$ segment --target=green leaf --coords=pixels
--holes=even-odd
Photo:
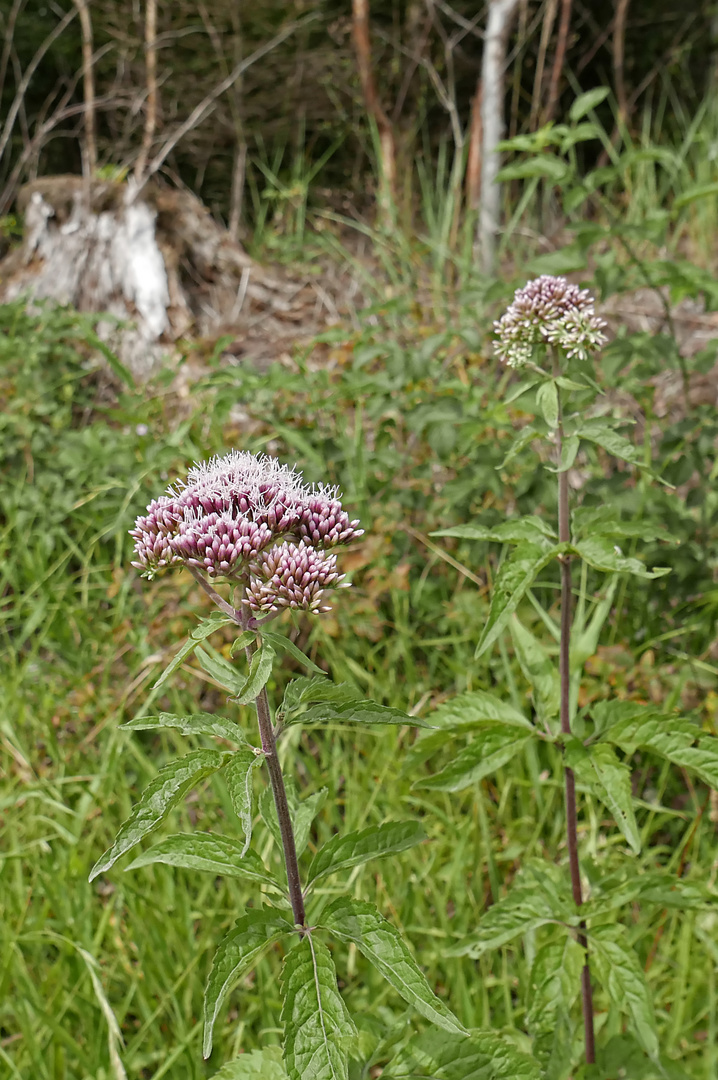
[[[558,472],[563,472],[568,471],[573,465],[577,455],[580,445],[580,439],[576,436],[569,436],[562,440],[561,455]]]
[[[249,675],[237,694],[235,699],[239,705],[253,703],[270,678],[275,654],[274,649],[264,641],[254,654],[251,661]]]
[[[555,539],[556,534],[544,520],[535,516],[526,516],[518,519],[505,521],[494,527],[489,527],[478,524],[465,524],[434,532],[429,535],[440,537],[452,537],[462,539],[479,540],[506,543],[528,541],[544,546],[546,539]]]
[[[536,438],[541,437],[541,432],[532,425],[526,425],[520,432],[514,440],[503,460],[496,468],[499,472]]]
[[[238,669],[230,662],[218,654],[212,654],[200,647],[196,647],[196,655],[202,669],[221,686],[231,694],[235,695],[239,694],[245,684],[245,680]]]
[[[475,659],[483,654],[497,639],[504,629],[538,574],[545,566],[564,549],[560,544],[547,549],[532,543],[523,543],[516,548],[502,564],[494,581],[489,614],[475,652]]]
[[[596,604],[587,625],[582,629],[575,623],[576,632],[575,637],[571,643],[570,666],[572,672],[578,672],[578,679],[586,660],[596,654],[600,634],[604,624],[610,613],[619,579],[615,574],[609,581],[604,595]]]
[[[262,640],[267,642],[277,651],[284,651],[306,669],[314,672],[318,675],[326,677],[326,673],[308,657],[288,638],[280,634],[261,630]]]
[[[554,251],[536,256],[528,261],[525,268],[532,274],[567,274],[585,270],[588,264],[587,253],[583,245],[574,243]]]
[[[673,207],[675,211],[700,199],[713,196],[718,194],[718,182],[714,182],[698,185],[691,186],[685,190],[673,200]]]
[[[281,1048],[275,1046],[257,1050],[245,1051],[237,1058],[223,1066],[218,1073],[213,1075],[212,1080],[288,1080],[287,1073],[283,1065]]]
[[[208,1059],[212,1050],[214,1024],[224,1001],[232,986],[239,978],[253,967],[260,956],[272,943],[293,930],[292,924],[282,915],[271,909],[250,910],[236,922],[234,927],[221,942],[214,956],[204,995],[204,1031],[203,1056]]]
[[[508,622],[517,658],[523,674],[531,686],[534,706],[538,719],[547,726],[559,714],[560,698],[560,681],[556,662],[539,641],[515,616]]]
[[[328,789],[323,788],[302,800],[293,781],[289,779],[286,783],[286,793],[290,816],[293,826],[297,855],[300,856],[306,847],[309,837],[312,823],[326,800]],[[260,811],[264,820],[281,850],[282,842],[272,790],[268,786],[260,797]]]
[[[675,764],[691,769],[707,784],[711,787],[718,790],[718,738],[708,735],[703,735],[696,746],[687,748],[671,755],[671,759]]]
[[[610,89],[606,87],[596,87],[578,96],[573,103],[569,112],[569,118],[571,122],[575,124],[605,100],[610,95]]]
[[[139,717],[122,724],[122,729],[137,730],[157,730],[169,728],[178,729],[183,735],[200,735],[215,736],[242,746],[247,745],[244,735],[236,723],[222,717],[204,712],[186,715],[181,715],[163,712],[156,716]]]
[[[204,778],[219,770],[230,754],[208,749],[198,749],[164,766],[143,791],[142,795],[129,817],[121,826],[114,843],[94,865],[90,874],[89,881],[106,871],[124,854],[134,846],[145,836],[157,828],[171,809],[181,801],[190,789],[194,787]]]
[[[553,431],[557,427],[558,421],[559,404],[557,387],[553,380],[547,380],[542,383],[537,392],[536,397],[537,403],[548,426]]]
[[[283,1007],[281,1017],[284,1028],[284,1058],[290,1080],[348,1080],[348,1053],[356,1037],[356,1029],[338,990],[336,973],[331,955],[326,945],[308,933],[285,957],[282,975]]]
[[[540,379],[535,377],[522,381],[514,386],[510,392],[503,400],[505,405],[511,404],[525,393],[534,388],[539,383]]]
[[[213,612],[210,616],[202,620],[154,684],[152,690],[157,689],[166,682],[169,677],[196,648],[200,642],[204,640],[217,630],[224,626],[233,624],[233,620],[219,612]]]
[[[458,730],[495,722],[520,728],[533,732],[533,727],[529,720],[510,703],[486,691],[476,690],[460,694],[439,705],[430,715],[431,725],[446,730]]]
[[[573,770],[578,781],[589,788],[596,797],[607,806],[634,853],[640,853],[641,847],[640,835],[633,810],[630,768],[620,761],[611,747],[604,743],[595,744],[588,751],[578,739],[570,739],[565,748],[565,764]]]
[[[312,678],[300,677],[293,680],[287,686],[279,712],[284,716],[312,703],[328,701],[337,704],[346,704],[362,699],[360,693],[353,687],[348,684],[335,684],[325,676]]]
[[[253,749],[246,747],[234,753],[222,771],[234,809],[240,821],[245,838],[242,855],[248,850],[251,841],[254,810],[253,783],[253,772],[256,767],[262,765],[264,755],[255,753]]]
[[[586,919],[601,917],[636,901],[668,908],[689,909],[702,908],[711,902],[712,897],[703,881],[693,882],[682,879],[667,871],[645,871],[640,874],[612,885],[610,879],[608,883],[602,883],[592,889],[592,898],[580,910]]]
[[[447,791],[453,792],[463,790],[504,765],[519,753],[531,737],[513,725],[494,724],[479,730],[475,733],[471,742],[459,752],[443,770],[428,778],[415,782],[413,788]]]
[[[538,1065],[532,1058],[518,1050],[512,1042],[490,1031],[475,1031],[468,1037],[431,1029],[418,1036],[413,1036],[382,1074],[382,1080],[541,1080],[542,1075]]]
[[[642,449],[637,447],[629,440],[617,432],[604,421],[597,419],[583,423],[574,434],[598,445],[614,456],[619,458],[636,467],[645,468]]]
[[[228,837],[210,833],[195,832],[188,834],[174,834],[166,837],[136,858],[125,870],[130,871],[149,865],[160,863],[180,868],[198,870],[222,876],[254,881],[280,888],[256,853],[244,849],[243,845]]]
[[[627,754],[633,754],[639,747],[651,750],[672,761],[695,742],[700,733],[698,726],[689,720],[678,716],[662,713],[654,707],[632,702],[607,701],[598,703],[592,707],[591,713],[605,741],[617,745]]]
[[[657,567],[649,571],[641,561],[635,558],[623,556],[619,549],[608,538],[601,536],[596,536],[575,542],[571,548],[586,562],[593,568],[605,572],[623,572],[646,579],[653,579],[661,577],[671,572],[671,568],[665,567]]]
[[[545,945],[536,952],[530,975],[529,1005],[526,1014],[526,1023],[533,1040],[533,1054],[542,1065],[546,1077],[566,1076],[570,1070],[572,1045],[570,1015],[573,1004],[579,992],[581,972],[584,964],[584,951],[571,936],[567,935]]]
[[[615,926],[604,930],[598,929],[591,935],[591,947],[600,980],[613,1004],[622,1012],[630,1017],[634,1031],[641,1045],[651,1058],[658,1059],[659,1048],[655,1017],[643,969],[634,951],[629,945],[625,931]]]
[[[384,858],[391,854],[401,851],[420,843],[427,838],[421,823],[414,821],[386,822],[382,825],[366,827],[362,830],[334,836],[316,853],[309,867],[307,875],[307,885],[324,876],[358,865],[375,858]]]
[[[589,508],[579,507],[572,513],[572,526],[574,538],[585,536],[592,537],[598,535],[619,538],[637,538],[650,542],[658,540],[671,541],[671,535],[664,527],[648,520],[621,520],[611,506],[603,506]]]
[[[425,722],[396,708],[380,705],[371,701],[358,700],[343,704],[328,702],[311,705],[305,712],[284,722],[291,724],[299,722],[304,725],[323,723],[397,724],[415,727],[428,727]]]
[[[569,171],[569,167],[561,158],[549,153],[544,153],[517,163],[513,163],[502,168],[497,175],[497,181],[501,182],[516,179],[529,179],[535,177],[544,177],[559,183],[565,179]]]
[[[495,903],[481,916],[477,930],[446,951],[447,956],[469,956],[475,960],[488,951],[494,950],[506,944],[521,934],[553,922],[573,924],[577,921],[574,906],[558,892],[557,886],[548,874],[530,864],[525,866],[518,883],[513,886],[505,898]]]
[[[230,656],[234,657],[241,651],[257,642],[257,631],[246,630],[241,632],[233,642],[230,649]]]
[[[448,1031],[464,1034],[465,1030],[451,1011],[433,992],[397,929],[387,922],[373,904],[342,897],[333,902],[325,911],[322,918],[323,926],[342,942],[355,944],[358,949],[403,998],[428,1020]]]

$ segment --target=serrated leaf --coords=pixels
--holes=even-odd
[[[163,712],[156,716],[138,717],[121,725],[122,729],[137,730],[157,730],[171,728],[179,730],[183,735],[203,735],[219,737],[239,745],[246,745],[246,739],[237,724],[225,718],[204,712],[186,715],[182,715]]]
[[[483,654],[496,640],[505,628],[508,622],[538,574],[550,561],[563,551],[563,545],[556,545],[546,548],[530,543],[525,543],[518,546],[502,564],[494,581],[489,614],[475,652],[475,659]]]
[[[213,612],[210,616],[202,620],[165,669],[151,689],[155,690],[164,684],[170,676],[197,647],[200,642],[204,640],[217,630],[226,625],[234,625],[233,620],[219,612]]]
[[[605,741],[615,744],[628,754],[632,754],[640,747],[652,750],[662,756],[672,760],[683,751],[692,746],[701,731],[696,724],[684,718],[660,712],[653,707],[631,702],[601,702],[592,708],[592,714],[603,734]]]
[[[257,640],[257,631],[246,630],[241,632],[233,642],[230,649],[230,656],[235,657],[240,651],[244,651],[248,647],[253,645]]]
[[[447,956],[469,956],[475,960],[488,951],[501,947],[521,934],[553,922],[570,924],[577,921],[573,905],[559,893],[556,885],[547,874],[539,871],[531,865],[526,865],[517,883],[512,887],[507,896],[494,904],[481,916],[477,930],[446,951]]]
[[[221,686],[234,696],[240,693],[245,683],[245,679],[235,666],[219,654],[212,654],[200,647],[196,647],[196,656],[203,670]]]
[[[586,919],[590,919],[607,914],[640,899],[642,903],[653,904],[662,907],[684,909],[701,908],[710,902],[712,898],[704,883],[686,881],[666,871],[647,871],[609,888],[601,887],[581,909]]]
[[[557,250],[541,254],[530,259],[526,265],[526,270],[535,275],[548,274],[555,275],[573,273],[586,269],[588,264],[587,253],[584,245],[577,243],[573,243]]]
[[[610,539],[602,536],[595,536],[574,542],[572,549],[586,562],[593,568],[605,572],[620,572],[647,579],[653,579],[661,577],[671,572],[671,567],[657,567],[649,571],[642,562],[635,558],[623,556]]]
[[[595,420],[581,425],[574,434],[580,437],[592,442],[606,450],[615,457],[639,468],[645,468],[642,449],[638,448],[629,440],[614,430],[605,422]]]
[[[548,725],[559,714],[560,696],[560,681],[556,662],[539,641],[515,616],[508,623],[518,661],[524,675],[531,687],[534,706],[537,716],[543,724]]]
[[[565,747],[565,764],[574,771],[577,780],[588,788],[610,811],[616,823],[635,854],[640,853],[641,847],[640,835],[634,814],[630,770],[626,764],[620,761],[611,747],[604,743],[595,744],[588,751],[578,739],[571,739]]]
[[[280,1047],[267,1047],[261,1050],[245,1051],[237,1058],[223,1066],[218,1073],[213,1075],[212,1080],[289,1080],[282,1059],[282,1051]]]
[[[286,783],[286,794],[289,811],[293,826],[296,851],[299,857],[305,849],[309,838],[312,823],[326,800],[328,789],[323,788],[307,797],[301,798],[293,781],[289,779]],[[281,851],[282,842],[272,790],[268,786],[260,797],[260,812]]]
[[[541,1074],[538,1064],[532,1058],[518,1050],[512,1042],[490,1031],[474,1031],[468,1038],[442,1031],[429,1030],[418,1036],[413,1036],[382,1074],[383,1080],[540,1080]]]
[[[427,1019],[448,1031],[464,1033],[465,1029],[451,1011],[433,992],[397,929],[390,924],[371,903],[341,897],[333,902],[322,915],[322,925],[341,941],[355,944],[358,949],[403,998]]]
[[[125,869],[129,871],[158,863],[180,868],[198,870],[218,875],[254,881],[280,888],[256,853],[244,850],[242,845],[230,838],[215,834],[195,832],[188,834],[174,834],[164,838],[139,856]]]
[[[520,752],[532,736],[512,725],[492,724],[478,730],[474,735],[471,743],[458,752],[444,769],[430,777],[416,782],[414,788],[454,792],[463,790],[504,765]]]
[[[591,537],[598,535],[617,538],[638,538],[648,542],[659,540],[670,541],[672,536],[664,527],[649,521],[641,520],[621,520],[611,506],[587,508],[579,507],[572,513],[572,525],[574,537],[578,538],[583,535]]]
[[[121,825],[114,843],[94,865],[89,877],[89,882],[110,868],[119,858],[160,825],[170,810],[181,801],[188,791],[206,777],[219,770],[226,761],[228,754],[211,749],[199,749],[165,765],[147,786],[128,819]]]
[[[529,720],[509,702],[485,691],[476,690],[462,693],[439,705],[429,716],[432,726],[439,727],[443,730],[457,730],[494,722],[498,722],[533,732],[533,727]]]
[[[285,957],[282,975],[282,987],[284,1002],[281,1017],[284,1028],[284,1058],[290,1080],[348,1080],[348,1052],[356,1037],[356,1029],[338,990],[336,973],[331,955],[326,945],[308,933]]]
[[[214,1024],[224,1001],[232,986],[244,974],[252,968],[259,957],[269,946],[284,935],[293,931],[292,925],[284,916],[272,909],[250,910],[236,922],[234,927],[221,942],[214,956],[204,995],[204,1031],[203,1056],[208,1059],[212,1050]]]
[[[542,383],[537,392],[536,397],[537,403],[546,422],[552,432],[557,427],[559,407],[558,393],[556,385],[552,380],[547,380]]]
[[[262,640],[269,643],[276,651],[284,651],[306,669],[326,678],[326,673],[315,663],[308,657],[289,639],[283,635],[276,633],[262,630]]]
[[[257,755],[251,748],[247,747],[235,752],[222,771],[234,809],[240,821],[245,838],[242,855],[248,850],[251,841],[254,810],[253,783],[253,772],[256,767],[261,766],[263,759],[263,755]]]
[[[596,87],[578,96],[571,106],[569,113],[569,118],[572,123],[576,123],[605,100],[610,95],[610,89],[606,87]]]
[[[549,546],[545,540],[555,539],[556,534],[548,524],[537,516],[526,516],[513,520],[508,520],[492,527],[469,523],[433,532],[429,535],[439,537],[449,537],[505,543],[528,541],[535,543],[539,546]]]
[[[628,943],[624,930],[612,926],[609,931],[595,931],[591,937],[591,949],[601,982],[613,1004],[622,1012],[630,1017],[634,1031],[641,1045],[651,1058],[658,1059],[659,1049],[655,1016],[643,969],[635,953]]]
[[[253,703],[270,678],[275,657],[275,653],[272,646],[263,641],[261,646],[254,654],[251,661],[249,675],[237,694],[235,699],[239,705]]]
[[[360,693],[353,687],[348,684],[335,684],[325,676],[312,678],[304,677],[295,678],[287,685],[280,710],[283,715],[288,715],[302,706],[325,701],[341,704],[346,704],[362,699]]]
[[[574,464],[580,445],[580,439],[576,436],[569,436],[563,439],[561,447],[561,456],[558,471],[563,472],[568,471]]]
[[[323,876],[356,866],[376,858],[384,858],[391,854],[399,852],[422,842],[427,837],[420,823],[415,821],[388,822],[377,826],[370,826],[361,830],[334,836],[316,853],[309,867],[307,875],[307,885]]]
[[[581,972],[584,964],[584,951],[571,936],[566,935],[562,939],[548,943],[538,950],[531,968],[529,998],[526,1020],[529,1031],[533,1038],[533,1054],[544,1068],[544,1077],[565,1077],[570,1070],[572,1045],[570,1015],[572,1006],[579,992]]]
[[[305,725],[334,722],[343,723],[408,725],[414,727],[427,727],[428,725],[417,717],[411,716],[397,708],[380,705],[374,702],[360,700],[342,704],[327,702],[310,705],[305,712],[284,722],[289,724],[298,723]]]

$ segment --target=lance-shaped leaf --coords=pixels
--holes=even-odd
[[[565,748],[565,764],[573,770],[579,783],[585,785],[610,811],[616,823],[634,852],[638,854],[641,849],[640,835],[634,813],[630,770],[626,764],[620,761],[611,747],[604,743],[595,744],[588,751],[578,739],[570,739]]]
[[[707,784],[714,789],[718,789],[718,738],[708,735],[703,735],[696,746],[686,748],[672,755],[671,760],[677,764],[691,769]]]
[[[504,629],[538,574],[551,560],[563,551],[562,544],[545,548],[533,543],[526,543],[518,546],[502,564],[495,579],[489,614],[476,649],[475,657],[480,656],[494,643]]]
[[[335,684],[325,676],[312,678],[300,677],[291,681],[286,688],[280,711],[284,714],[289,714],[303,706],[321,702],[331,702],[337,704],[346,704],[362,700],[361,694],[353,687],[348,684]]]
[[[432,726],[457,731],[496,722],[530,731],[534,730],[530,721],[509,702],[485,691],[475,690],[457,695],[442,703],[432,712],[429,718]]]
[[[213,1074],[211,1080],[288,1080],[287,1073],[282,1060],[282,1051],[280,1047],[275,1046],[257,1050],[245,1051],[238,1057],[224,1065],[219,1072]]]
[[[290,1080],[348,1080],[348,1053],[356,1038],[356,1029],[338,990],[336,972],[331,955],[326,945],[308,933],[285,957],[282,976],[283,1007],[281,1017],[284,1028],[284,1060]]]
[[[658,1058],[659,1048],[655,1016],[642,965],[629,943],[624,929],[613,926],[604,930],[597,930],[591,936],[591,948],[600,980],[613,1004],[622,1012],[629,1016],[635,1033],[644,1050],[654,1059]]]
[[[251,841],[254,811],[253,778],[254,769],[262,764],[264,756],[256,754],[252,748],[246,747],[234,753],[222,771],[234,809],[240,821],[245,837],[242,855],[248,850]]]
[[[241,632],[235,639],[232,644],[230,650],[230,656],[235,656],[246,649],[257,641],[257,631],[246,630]]]
[[[609,581],[604,595],[596,604],[586,625],[578,625],[575,621],[572,633],[570,664],[572,673],[578,673],[579,678],[586,660],[595,655],[598,647],[598,642],[602,628],[610,613],[619,578],[615,574]]]
[[[397,708],[381,705],[371,701],[358,700],[342,704],[337,704],[328,701],[310,705],[303,713],[292,716],[284,722],[288,724],[299,723],[305,725],[334,722],[343,723],[409,725],[415,727],[428,727],[425,722]]]
[[[526,1017],[527,1026],[534,1040],[533,1055],[543,1064],[545,1077],[566,1076],[570,1068],[572,1043],[570,1017],[572,1005],[579,992],[581,971],[584,963],[584,951],[572,937],[566,935],[559,940],[548,943],[537,951],[531,970],[529,985],[529,1001]]]
[[[210,616],[202,620],[165,669],[152,688],[156,689],[163,685],[170,676],[197,647],[199,643],[207,638],[218,629],[224,626],[233,624],[233,620],[220,612],[213,612]]]
[[[572,905],[559,894],[552,881],[544,875],[537,876],[527,868],[518,883],[512,887],[507,896],[494,904],[481,916],[477,930],[446,951],[449,956],[469,956],[475,959],[487,952],[503,946],[521,934],[550,923],[557,922],[570,924],[577,921]]]
[[[561,450],[561,455],[558,470],[560,472],[567,472],[573,465],[580,447],[580,439],[576,436],[569,436],[562,441]]]
[[[558,393],[556,385],[551,379],[543,382],[539,388],[536,395],[536,400],[540,410],[550,430],[554,431],[558,423],[558,416],[559,408]]]
[[[469,523],[433,532],[431,536],[509,543],[528,541],[540,545],[548,539],[555,539],[556,534],[547,522],[536,516],[528,516],[514,520],[509,520],[492,527]]]
[[[623,556],[610,539],[602,536],[596,536],[578,541],[572,546],[573,550],[593,568],[600,571],[629,573],[633,576],[649,579],[659,578],[671,572],[671,567],[657,567],[649,571],[639,559]]]
[[[246,745],[246,739],[237,724],[225,718],[204,712],[186,715],[181,715],[163,712],[156,716],[140,717],[129,721],[120,726],[124,729],[137,730],[157,730],[171,728],[179,730],[183,735],[200,735],[215,736],[233,742],[238,745]]]
[[[527,427],[523,428],[513,442],[500,465],[496,467],[498,471],[503,469],[536,438],[542,437],[542,432],[532,425],[528,425]]]
[[[638,448],[629,440],[617,432],[603,419],[598,418],[584,422],[575,433],[580,437],[592,442],[606,450],[612,455],[640,468],[645,468],[642,448]]]
[[[214,1024],[227,994],[239,978],[253,967],[260,956],[270,945],[293,930],[292,924],[277,911],[270,909],[250,910],[236,922],[234,927],[221,942],[214,956],[204,996],[204,1031],[203,1054],[205,1058],[209,1057],[212,1049]]]
[[[293,781],[289,780],[286,784],[286,796],[294,831],[295,846],[298,857],[302,854],[307,845],[313,821],[325,802],[328,792],[326,787],[304,798],[301,798]],[[282,842],[272,790],[267,786],[261,794],[259,803],[261,814],[281,851]]]
[[[373,859],[386,857],[391,854],[399,852],[422,842],[427,837],[420,823],[415,821],[400,821],[371,826],[358,831],[334,836],[316,853],[309,867],[307,878],[308,885],[323,876],[356,866]]]
[[[240,693],[246,681],[239,670],[231,663],[217,653],[210,653],[199,646],[196,650],[196,655],[203,670],[213,679],[232,694],[236,695]]]
[[[190,789],[197,785],[204,778],[219,770],[227,759],[228,753],[207,749],[199,749],[189,753],[182,758],[171,762],[164,766],[143,791],[140,800],[135,806],[129,818],[122,824],[112,847],[105,852],[93,867],[89,877],[90,881],[107,870],[125,853],[138,843],[142,838],[156,829],[171,809],[181,801]]]
[[[473,736],[472,741],[457,754],[444,769],[432,776],[416,782],[413,786],[417,788],[447,791],[461,791],[504,765],[520,752],[532,736],[521,729],[511,725],[493,724],[477,731]]]
[[[632,703],[617,703],[612,710],[608,702],[594,708],[594,714],[603,732],[603,739],[619,746],[628,753],[633,753],[639,747],[653,751],[676,765],[692,769],[709,786],[718,788],[718,741],[716,737],[701,733],[699,728],[688,719],[658,712],[651,708]],[[618,716],[614,723],[609,723],[612,715]]]
[[[608,505],[598,507],[579,507],[572,513],[572,530],[575,538],[588,537],[599,535],[618,538],[638,538],[648,542],[659,540],[670,541],[674,539],[664,527],[645,520],[625,520],[617,517],[614,509]]]
[[[160,863],[181,868],[205,871],[213,874],[259,882],[280,889],[279,884],[274,880],[258,855],[251,851],[244,851],[243,846],[231,838],[209,833],[174,834],[164,838],[139,856],[127,867],[127,871],[154,864]]]
[[[640,899],[641,902],[668,908],[693,909],[704,907],[711,902],[712,897],[703,881],[686,881],[666,871],[648,871],[614,884],[610,882],[605,886],[601,883],[599,887],[594,889],[591,899],[581,908],[582,913],[587,919],[605,915]]]
[[[465,1029],[451,1011],[433,992],[398,930],[390,924],[372,904],[343,897],[333,902],[322,915],[322,925],[341,941],[355,944],[358,949],[403,998],[427,1019],[448,1031],[464,1033]]]
[[[559,714],[560,694],[560,682],[556,662],[537,638],[514,616],[508,623],[518,661],[524,675],[531,687],[534,706],[537,716],[542,723],[547,724]]]
[[[442,1031],[429,1030],[417,1037],[413,1037],[382,1074],[383,1080],[540,1080],[542,1075],[537,1062],[521,1051],[511,1042],[490,1031],[477,1031],[466,1037]]]
[[[297,647],[295,643],[283,635],[263,630],[262,631],[262,640],[270,644],[275,651],[281,651],[285,652],[307,670],[315,672],[317,675],[326,677],[326,673]]]

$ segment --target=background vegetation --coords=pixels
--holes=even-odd
[[[695,389],[714,382],[715,343],[683,351],[671,305],[681,300],[710,315],[717,301],[714,278],[718,143],[710,11],[704,4],[648,6],[635,0],[625,27],[625,97],[635,96],[629,116],[621,113],[612,44],[616,12],[599,3],[577,4],[555,119],[577,130],[568,113],[578,89],[611,86],[582,142],[544,133],[534,107],[534,79],[547,5],[530,4],[515,33],[506,105],[515,141],[508,160],[501,277],[487,282],[475,272],[472,219],[452,190],[450,126],[431,72],[453,79],[461,126],[467,127],[482,43],[470,33],[448,54],[445,35],[478,12],[469,5],[375,5],[375,67],[408,165],[392,231],[373,225],[373,143],[356,80],[346,9],[333,4],[278,50],[168,160],[167,178],[186,183],[226,218],[238,144],[246,145],[245,242],[266,259],[349,261],[360,283],[364,303],[314,344],[263,372],[231,363],[219,347],[186,340],[180,365],[140,389],[95,359],[90,320],[63,309],[0,308],[0,630],[2,637],[0,935],[0,1075],[47,1080],[210,1077],[230,1056],[278,1038],[277,955],[232,994],[209,1064],[200,1061],[201,995],[212,945],[251,896],[241,885],[159,866],[87,884],[87,872],[150,777],[186,740],[118,731],[119,722],[159,709],[218,709],[224,696],[192,661],[157,695],[149,691],[161,661],[206,610],[204,595],[184,577],[143,583],[131,568],[128,529],[148,500],[192,461],[237,446],[298,462],[308,478],[338,482],[367,533],[345,562],[355,581],[329,616],[296,624],[297,641],[337,679],[417,714],[465,688],[489,688],[523,702],[526,688],[509,644],[477,663],[472,656],[488,606],[487,588],[502,553],[497,545],[436,542],[431,531],[476,517],[491,523],[521,510],[554,514],[552,484],[519,457],[497,469],[531,402],[509,402],[512,379],[490,355],[490,320],[529,272],[574,271],[606,302],[644,288],[661,297],[659,332],[618,329],[597,373],[609,408],[633,418],[636,441],[675,488],[663,489],[597,455],[578,462],[583,506],[619,505],[627,518],[664,525],[675,542],[657,546],[654,561],[674,571],[656,582],[620,586],[609,626],[588,668],[583,704],[612,694],[696,712],[707,730],[717,733],[716,565],[716,401]],[[530,940],[477,962],[445,959],[445,948],[470,930],[528,857],[561,855],[560,765],[551,748],[457,796],[412,791],[423,762],[406,763],[413,730],[358,734],[337,729],[289,737],[305,793],[330,787],[310,848],[333,831],[407,815],[421,816],[431,840],[410,854],[355,873],[353,889],[388,913],[411,940],[432,984],[467,1026],[495,1027],[523,1045]],[[634,913],[632,926],[655,1000],[668,1076],[713,1080],[718,1066],[715,915],[672,910]],[[163,40],[160,132],[191,111],[240,48],[245,53],[303,10],[273,3],[240,14],[218,2],[211,6],[171,5],[159,14]],[[635,792],[645,847],[635,872],[659,865],[715,885],[718,805],[709,790],[644,758]],[[94,6],[98,96],[114,95],[98,126],[101,165],[128,168],[143,131],[132,96],[143,83],[137,7],[101,4]],[[13,176],[42,111],[78,74],[81,42],[76,29],[58,37],[38,67],[2,166],[8,199],[28,174],[81,169],[76,129],[59,126]],[[361,1027],[361,1076],[376,1077],[417,1026],[359,956],[352,955],[344,992]],[[52,4],[37,13],[19,3],[3,93],[5,115],[21,71],[60,17]],[[601,995],[596,1004],[606,1050],[600,1076],[651,1080],[618,1013]],[[590,797],[582,797],[586,866],[609,870],[616,834]],[[187,801],[180,828],[223,829],[228,798],[216,780],[216,812]],[[539,586],[549,598],[558,584],[549,576]]]

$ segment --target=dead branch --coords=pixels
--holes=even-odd
[[[391,207],[395,204],[396,182],[396,155],[394,134],[392,124],[380,103],[373,75],[369,22],[369,7],[368,0],[352,0],[353,24],[353,37],[357,61],[357,67],[367,115],[375,123],[379,137],[380,155],[379,167],[381,188],[380,199],[380,209],[384,217],[389,221],[391,214]]]
[[[519,0],[490,0],[482,66],[482,84],[483,88],[481,114],[483,137],[481,169],[481,204],[478,228],[478,238],[483,271],[487,274],[493,273],[496,253],[496,239],[500,225],[500,200],[501,190],[496,178],[500,168],[500,156],[496,148],[503,135],[504,123],[504,94],[503,90],[507,45],[512,23],[518,7]]]
[[[561,0],[561,14],[556,47],[550,80],[548,98],[543,123],[548,124],[553,120],[558,102],[560,82],[565,58],[571,15],[572,0]]]
[[[0,138],[0,158],[2,158],[8,143],[14,124],[22,105],[27,88],[37,68],[47,51],[74,18],[77,13],[77,9],[70,9],[37,50],[26,70],[19,84],[13,101],[10,107]]]
[[[624,125],[628,122],[629,114],[629,107],[626,92],[624,67],[625,47],[625,33],[629,0],[617,0],[613,37],[613,58],[614,76],[620,123]]]
[[[147,93],[146,100],[145,121],[140,152],[135,165],[134,177],[137,183],[141,183],[151,149],[156,126],[157,114],[157,72],[156,59],[157,55],[156,36],[157,8],[156,0],[146,0],[145,21],[145,53],[146,87]]]
[[[8,19],[7,25],[4,29],[3,35],[4,39],[2,53],[0,57],[0,95],[4,87],[5,78],[7,71],[7,66],[11,51],[13,42],[15,25],[24,0],[14,0]]]
[[[82,37],[83,86],[85,109],[84,115],[85,141],[83,160],[83,172],[87,180],[93,176],[97,167],[97,155],[95,131],[95,95],[93,61],[93,38],[92,25],[87,0],[73,0],[79,15]]]

